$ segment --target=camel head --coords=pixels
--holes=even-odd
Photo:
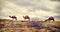
[[[25,17],[24,15],[23,18]]]
[[[11,17],[10,15],[9,17]]]

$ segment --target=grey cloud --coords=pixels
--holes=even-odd
[[[60,5],[56,5],[54,9],[53,9],[55,13],[60,14]]]
[[[59,10],[60,10],[60,5],[56,6],[56,9]]]
[[[44,16],[42,17],[48,18],[50,16]]]
[[[33,11],[33,12],[37,10],[40,11],[41,10],[46,11],[50,11],[51,9],[45,6],[34,6],[33,8],[29,10],[29,12],[32,11]]]
[[[41,6],[40,9],[46,11],[50,11],[50,9],[49,8],[45,6]]]
[[[32,3],[32,1],[34,2],[34,0],[31,1],[31,0],[8,0],[11,2],[15,3],[16,5],[23,6],[33,6],[37,4],[35,3]]]
[[[52,1],[58,1],[59,3],[60,0],[49,0]]]
[[[58,16],[53,16],[56,18],[60,19],[60,15],[56,15]]]
[[[22,1],[24,0],[20,1],[20,0],[19,1],[18,3],[16,0],[10,0],[14,2],[16,1],[15,5],[16,4],[22,6],[26,6],[24,7],[28,6],[32,8],[27,10],[29,12],[33,12],[37,10],[40,11],[40,10],[47,11],[52,11],[58,14],[60,13],[60,5],[59,7],[56,3],[57,6],[53,8],[55,9],[51,9],[44,5],[38,5],[38,4],[27,1]],[[34,0],[34,1],[35,1],[36,0]]]
[[[8,15],[3,12],[1,14],[0,12],[0,16],[2,16],[7,17]]]
[[[16,1],[17,2],[15,4],[21,6],[26,6],[24,7],[29,6],[33,8],[28,10],[30,11],[28,12],[38,10],[49,11],[51,11],[49,10],[51,9],[46,6],[42,5],[40,7],[40,4],[38,4],[34,3],[34,2],[35,1],[36,1],[36,2],[41,0],[34,0],[33,1],[32,3],[32,1],[25,1],[21,0],[23,1],[19,0],[19,1],[18,3],[16,0],[14,1],[15,0],[10,0],[14,2],[15,2]],[[39,2],[37,3],[41,3]]]
[[[17,0],[7,0],[13,2],[19,1]]]
[[[55,18],[60,19],[60,15],[54,15],[56,16],[52,16]],[[43,16],[46,18],[51,17],[49,16]]]
[[[30,2],[19,2],[15,4],[18,4],[16,5],[25,6],[32,6],[36,5]]]
[[[53,12],[56,12],[54,13],[60,14],[60,10],[57,10]]]
[[[60,19],[60,15],[56,15],[52,17],[56,18]],[[51,17],[49,16],[42,16],[46,18]]]
[[[29,5],[33,6],[41,2],[41,0],[10,0],[8,1],[19,5],[25,6],[23,5],[27,6],[31,6]]]

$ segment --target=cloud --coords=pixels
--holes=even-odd
[[[60,15],[53,16],[56,18],[54,19],[60,21]]]
[[[53,1],[60,1],[60,0],[50,0]]]
[[[12,3],[16,3],[14,4],[25,7],[28,9],[27,6],[32,8],[29,9],[29,13],[30,11],[33,12],[31,11],[41,10],[46,11],[50,11],[50,7],[49,9],[46,5],[48,4],[44,3],[49,1],[45,0],[47,1],[41,0],[24,0],[26,1],[22,0],[8,0],[12,2]]]
[[[35,8],[38,9],[45,11],[50,11],[50,9],[46,6],[42,6]]]
[[[60,19],[60,15],[56,15],[58,16],[53,16]]]
[[[52,17],[59,18],[60,20],[60,15],[55,15]],[[43,16],[46,18],[51,17],[49,16]]]
[[[60,0],[49,0],[52,1],[56,1],[60,2]]]
[[[19,2],[15,4],[18,4],[16,5],[25,6],[32,6],[36,5],[30,2]]]
[[[2,18],[7,17],[6,18],[10,15],[15,15],[19,18],[17,19],[23,19],[22,16],[25,15],[29,15],[31,17],[36,17],[44,19],[46,19],[45,15],[46,16],[55,16],[59,15],[60,11],[59,9],[60,9],[56,2],[52,2],[47,0],[39,0],[41,1],[37,0],[6,0],[2,3],[4,4],[3,7],[3,11],[2,9],[0,17]],[[4,17],[2,17],[2,16],[3,16]]]
[[[33,12],[42,10],[43,11],[51,11],[51,9],[46,6],[42,5],[38,6],[34,6],[30,8],[26,8],[28,9],[28,12]]]
[[[9,1],[14,3],[18,5],[25,6],[33,6],[37,4],[37,3],[41,1],[37,0],[9,0]]]
[[[60,4],[58,2],[56,6],[55,4],[55,8],[54,6],[55,10],[60,10]]]
[[[53,8],[55,9],[52,9],[55,13],[60,14],[60,4],[58,4]]]

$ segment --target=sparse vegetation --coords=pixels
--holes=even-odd
[[[30,21],[32,22],[28,21],[20,21],[22,20],[18,21],[8,20],[1,19],[0,22],[1,22],[0,25],[0,29],[1,27],[0,32],[60,32],[60,25],[59,24],[60,22],[56,21],[57,22],[42,22]]]

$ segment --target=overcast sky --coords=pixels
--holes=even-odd
[[[58,0],[0,0],[1,1],[1,5],[0,8],[1,6],[0,13],[0,18],[8,18],[9,19],[8,15],[9,16],[10,15],[14,15],[18,17],[19,20],[20,18],[20,20],[24,18],[21,16],[25,15],[29,15],[31,19],[32,18],[37,17],[37,18],[44,19],[49,18],[47,17],[51,16],[55,17],[56,20],[59,20],[60,18],[60,1]]]

